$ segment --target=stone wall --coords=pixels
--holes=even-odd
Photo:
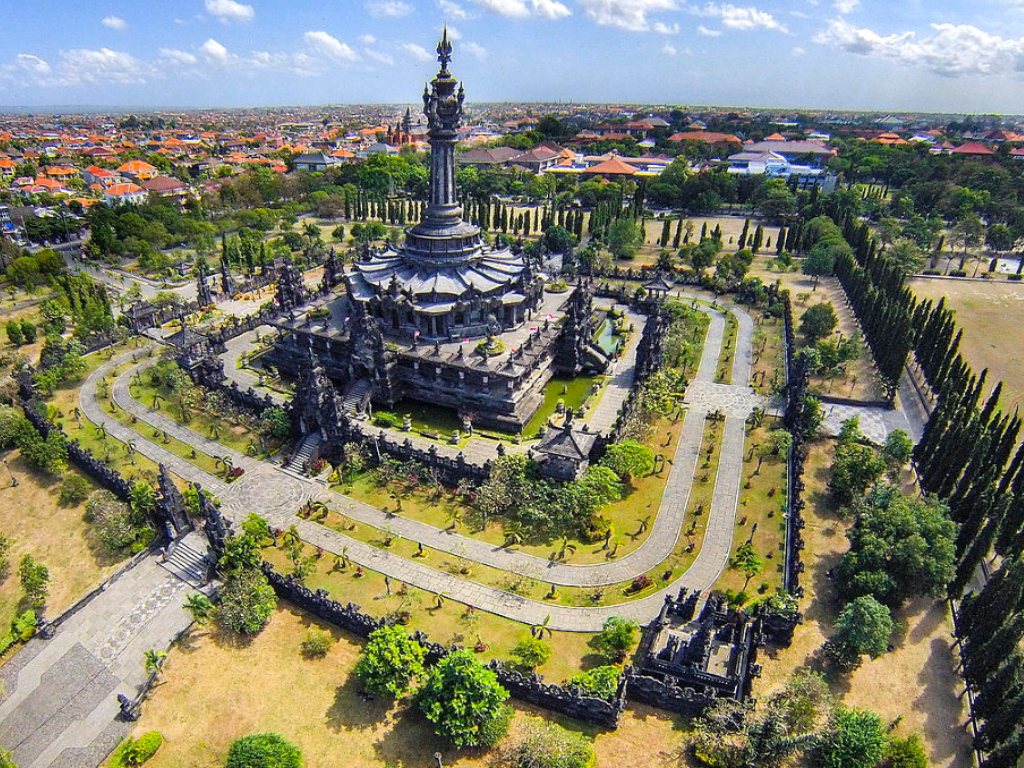
[[[627,682],[625,674],[613,701],[608,701],[585,695],[573,686],[564,686],[546,683],[538,674],[520,672],[497,660],[492,660],[487,666],[495,672],[499,681],[515,698],[577,719],[614,729],[626,703]],[[388,622],[363,613],[358,605],[353,603],[343,604],[330,598],[324,590],[313,591],[304,586],[293,576],[285,576],[277,572],[268,564],[264,562],[263,569],[269,582],[279,596],[325,621],[364,638]],[[412,636],[424,646],[428,663],[435,663],[454,649],[432,642],[423,632],[417,632]]]

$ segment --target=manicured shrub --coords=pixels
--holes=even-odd
[[[307,656],[313,658],[322,658],[326,655],[333,643],[333,637],[329,632],[315,628],[310,628],[305,639],[302,644],[303,653]]]
[[[551,658],[551,648],[539,638],[527,637],[518,642],[510,651],[510,655],[517,665],[531,670],[546,663]]]
[[[299,748],[279,734],[270,732],[251,734],[234,741],[230,747],[224,768],[302,768],[302,756]]]
[[[605,621],[602,630],[593,639],[591,643],[595,648],[605,653],[617,661],[621,661],[635,645],[640,628],[636,622],[612,615]]]
[[[536,718],[529,718],[511,744],[503,750],[496,764],[502,768],[591,768],[594,764],[595,756],[592,744],[584,735]]]
[[[215,614],[217,622],[227,628],[244,635],[254,635],[260,632],[267,623],[277,604],[276,594],[261,571],[254,568],[240,568],[231,572],[221,593],[221,600]]]
[[[597,667],[580,673],[571,678],[569,682],[577,687],[587,695],[610,701],[615,697],[621,676],[621,668],[606,665]]]
[[[420,643],[410,637],[403,628],[395,626],[385,626],[371,633],[354,670],[365,689],[377,696],[400,697],[409,690],[412,680],[423,674],[424,649]]]
[[[504,703],[510,694],[500,684],[495,673],[479,662],[470,650],[459,650],[451,653],[431,668],[424,683],[416,693],[417,706],[434,727],[435,733],[448,739],[457,747],[490,746],[500,739],[507,727],[510,717],[509,709]]]
[[[78,504],[85,500],[89,494],[90,486],[83,476],[75,474],[70,474],[62,481],[59,497],[60,504],[67,506],[73,506]]]

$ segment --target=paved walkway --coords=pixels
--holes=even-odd
[[[635,363],[640,339],[646,326],[646,316],[640,314],[631,309],[618,306],[624,311],[627,322],[633,325],[634,329],[621,358],[613,363],[611,377],[592,412],[584,419],[593,431],[605,434],[609,432],[614,424],[623,403],[632,387],[635,375]]]
[[[52,640],[33,639],[0,670],[7,697],[0,704],[0,744],[13,752],[13,759],[20,768],[77,768],[99,764],[131,727],[115,718],[119,710],[116,694],[137,695],[148,676],[144,666],[144,652],[150,649],[166,649],[173,638],[192,621],[182,604],[192,589],[158,564],[156,556],[150,556],[125,573],[78,612],[61,624]]]
[[[108,417],[95,400],[95,384],[107,372],[138,352],[129,352],[103,365],[90,376],[82,390],[82,412],[98,423],[106,421],[109,434],[123,441],[134,439],[141,453],[162,462],[185,479],[201,484],[221,497],[225,514],[237,521],[253,510],[265,516],[276,527],[297,526],[305,540],[339,555],[344,549],[355,562],[417,586],[519,621],[535,623],[551,616],[551,628],[593,632],[609,615],[624,615],[646,621],[659,610],[664,595],[685,586],[703,591],[712,585],[728,561],[741,476],[745,417],[737,413],[726,419],[721,457],[705,542],[695,562],[678,580],[652,596],[617,606],[578,608],[556,606],[511,595],[379,550],[313,522],[298,519],[294,514],[307,498],[321,499],[351,518],[449,553],[556,584],[579,586],[598,586],[622,581],[653,569],[670,554],[681,531],[707,410],[717,403],[712,393],[688,410],[662,504],[648,540],[630,555],[608,563],[587,566],[558,563],[505,549],[401,517],[391,517],[381,511],[325,489],[322,484],[286,474],[270,464],[231,452],[134,401],[127,389],[132,370],[119,377],[113,388],[114,401],[142,420],[212,455],[232,454],[235,464],[247,470],[241,479],[228,485]],[[712,320],[696,382],[711,384],[725,325],[721,315],[710,310]],[[734,374],[749,376],[753,322],[739,311],[740,325]],[[752,394],[746,386],[722,388],[731,406]]]

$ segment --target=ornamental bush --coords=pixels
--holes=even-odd
[[[299,748],[279,734],[268,732],[247,735],[234,741],[230,747],[224,768],[302,768],[302,754]]]
[[[621,675],[621,669],[614,666],[606,665],[597,667],[577,674],[568,681],[579,688],[584,694],[609,701],[613,700],[617,691]]]
[[[594,648],[605,653],[617,661],[621,661],[635,645],[639,631],[639,626],[635,621],[627,620],[621,617],[612,616],[605,621],[602,630],[590,641]]]
[[[518,642],[510,651],[510,655],[518,666],[531,670],[546,663],[551,658],[551,648],[540,639],[533,637],[526,637]]]
[[[276,594],[263,573],[256,568],[239,568],[231,572],[221,593],[221,600],[216,610],[215,619],[223,626],[242,635],[254,635],[260,632],[269,620],[277,604]]]
[[[528,718],[512,744],[503,750],[496,764],[502,768],[591,768],[594,764],[595,756],[592,744],[584,735],[536,718]]]
[[[502,736],[510,718],[509,709],[504,703],[510,694],[499,683],[495,673],[479,662],[470,650],[458,650],[449,654],[431,669],[416,696],[417,707],[434,726],[435,733],[448,739],[457,747],[490,746]]]
[[[371,633],[354,670],[365,689],[377,696],[400,697],[408,691],[413,680],[423,674],[424,649],[420,643],[410,637],[405,630],[397,626],[384,626]]]

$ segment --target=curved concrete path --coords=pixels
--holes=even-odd
[[[550,617],[549,627],[571,631],[596,631],[608,616],[621,615],[645,621],[658,612],[665,596],[684,586],[703,591],[712,585],[728,562],[741,480],[745,417],[756,400],[748,387],[711,384],[725,323],[721,315],[705,308],[713,317],[696,382],[706,389],[690,407],[659,515],[645,544],[621,560],[595,565],[557,563],[492,545],[383,512],[324,489],[320,483],[287,474],[268,463],[237,454],[181,426],[134,400],[127,389],[130,372],[118,377],[113,388],[113,400],[126,411],[211,455],[229,454],[247,472],[230,486],[110,418],[95,400],[96,383],[113,368],[141,352],[128,352],[98,368],[82,386],[82,409],[93,422],[106,423],[109,434],[123,441],[134,439],[141,453],[164,464],[184,479],[199,483],[220,496],[226,516],[239,522],[250,510],[260,512],[277,528],[296,525],[304,540],[337,555],[344,550],[353,561],[405,582],[518,621],[537,624]],[[310,498],[325,501],[345,515],[443,551],[498,568],[563,585],[586,587],[619,582],[653,569],[671,553],[681,529],[707,411],[719,408],[727,413],[720,463],[704,541],[696,561],[676,581],[649,597],[613,606],[578,608],[553,605],[512,595],[383,551],[318,524],[294,516],[300,505]],[[742,382],[749,379],[753,322],[746,313],[733,311],[740,321],[733,375]]]

